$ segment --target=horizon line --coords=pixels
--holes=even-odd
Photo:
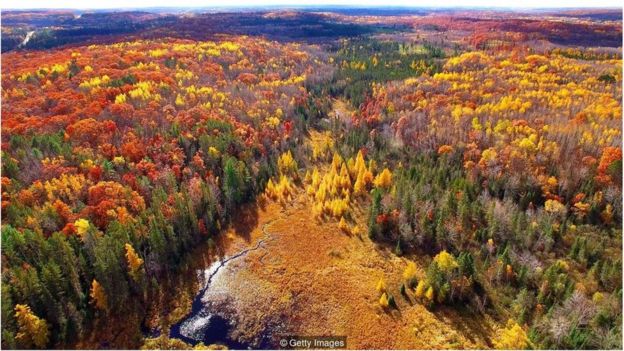
[[[309,4],[278,4],[256,5],[249,4],[245,5],[220,5],[199,6],[177,6],[173,5],[137,6],[92,7],[34,7],[30,8],[22,7],[8,7],[0,6],[0,11],[31,11],[54,10],[121,10],[176,9],[184,10],[197,9],[230,9],[234,10],[239,9],[265,9],[269,8],[278,9],[303,9],[307,8],[318,9],[329,9],[333,8],[354,9],[412,9],[447,10],[451,9],[474,10],[537,10],[541,11],[552,10],[576,10],[574,9],[587,10],[595,9],[604,10],[623,10],[624,6],[579,5],[571,6],[546,6],[542,7],[528,6],[516,6],[512,5],[502,6],[481,6],[459,5],[422,5],[418,6],[402,5],[366,5],[332,4],[321,5]]]

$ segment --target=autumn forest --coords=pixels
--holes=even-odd
[[[292,336],[345,337],[347,349],[622,349],[622,9],[550,10],[537,11],[333,7],[222,12],[192,10],[98,11],[2,11],[1,196],[1,337],[3,349],[259,349],[294,348],[280,343]]]

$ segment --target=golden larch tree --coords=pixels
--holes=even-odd
[[[500,331],[497,338],[494,342],[495,347],[498,349],[517,350],[522,349],[526,349],[529,345],[529,341],[526,332],[522,328],[522,327],[512,320],[509,320],[506,327]]]
[[[40,318],[33,313],[28,305],[18,304],[15,307],[15,316],[18,326],[18,332],[16,336],[17,341],[26,348],[36,347],[39,348],[44,348],[48,342],[48,334],[49,336],[48,326],[45,320]]]
[[[90,296],[93,302],[98,309],[103,310],[107,310],[108,308],[107,295],[103,288],[97,280],[93,279],[91,288],[90,292]]]
[[[375,176],[374,185],[377,187],[386,189],[390,187],[392,183],[392,174],[389,169],[385,168],[384,169],[380,174],[378,174],[376,178]]]
[[[127,243],[125,245],[126,257],[130,274],[137,281],[138,274],[142,265],[143,265],[144,260],[140,258],[136,252],[131,244]]]

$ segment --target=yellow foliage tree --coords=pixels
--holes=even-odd
[[[365,194],[368,184],[372,183],[373,179],[372,173],[367,169],[365,164],[363,158],[361,158],[361,153],[357,154],[360,155],[356,161],[355,167],[357,174],[356,179],[353,188],[353,190],[356,195],[360,195]]]
[[[566,211],[565,205],[556,200],[546,200],[545,205],[545,211],[556,215],[564,215]]]
[[[377,187],[386,189],[390,187],[392,183],[392,174],[387,168],[383,168],[385,169],[379,174],[375,177],[374,184]]]
[[[313,187],[317,187],[320,185],[321,179],[318,169],[315,167],[312,173],[311,179],[312,181],[312,185]]]
[[[434,297],[434,292],[433,287],[430,286],[425,294],[425,296],[429,302],[433,302],[435,295]]]
[[[337,172],[340,168],[343,162],[343,158],[337,153],[336,152],[333,154],[332,163],[332,169]]]
[[[294,190],[292,186],[289,178],[283,175],[280,176],[280,180],[275,186],[275,191],[277,198],[280,202],[284,202],[286,200],[291,200],[291,196],[294,192]]]
[[[90,297],[92,298],[93,302],[98,309],[103,310],[108,310],[108,305],[106,293],[103,288],[97,280],[93,279],[91,288],[90,293]]]
[[[335,199],[330,202],[331,213],[335,218],[339,218],[343,216],[347,211],[349,207],[349,205],[347,199]]]
[[[214,158],[218,158],[220,155],[220,151],[214,147],[212,146],[210,146],[208,151],[209,155]]]
[[[418,284],[415,291],[415,296],[419,298],[421,298],[424,296],[427,286],[424,280],[420,280]]]
[[[267,183],[267,185],[265,189],[265,194],[270,198],[274,200],[275,200],[276,196],[275,190],[275,186],[272,180],[273,179],[269,179]]]
[[[126,257],[130,274],[135,280],[138,280],[138,276],[140,269],[143,264],[144,260],[139,257],[135,251],[132,245],[128,243],[125,244]]]
[[[500,331],[498,336],[494,343],[495,347],[498,349],[513,350],[517,350],[529,348],[530,344],[526,332],[515,322],[513,320],[509,320],[506,327]]]
[[[344,218],[345,217],[341,217],[339,224],[339,229],[340,229],[344,232],[348,234],[350,233],[349,227]]]
[[[434,262],[436,262],[438,266],[442,271],[447,272],[451,271],[453,269],[458,267],[458,264],[454,257],[445,250],[443,250],[434,257]]]
[[[290,174],[295,175],[298,167],[297,163],[294,159],[290,150],[281,155],[278,159],[278,168],[280,173],[286,175]]]
[[[313,214],[316,218],[320,218],[323,214],[323,204],[321,203],[315,203],[313,206],[312,210]]]
[[[403,273],[403,279],[407,282],[408,282],[415,278],[417,269],[416,265],[414,262],[410,261],[407,266]]]
[[[373,58],[371,60],[372,65],[375,67],[378,65],[378,60],[377,56],[373,56]]]
[[[362,177],[358,176],[354,185],[354,193],[355,195],[359,195],[364,193],[366,189],[364,183],[361,178]]]
[[[76,229],[77,234],[81,237],[88,232],[89,228],[90,228],[90,224],[88,220],[81,218],[74,222],[74,226]]]
[[[178,94],[176,97],[175,104],[178,106],[184,106],[186,103],[184,97],[182,95]]]
[[[592,297],[592,301],[597,304],[604,300],[604,296],[600,291],[599,293],[598,291],[594,293]]]
[[[349,178],[349,174],[348,170],[347,165],[343,162],[340,169],[340,173],[339,173],[341,178],[345,177]]]
[[[384,292],[381,296],[379,300],[379,305],[384,308],[387,308],[389,305],[389,300],[387,294]]]
[[[359,173],[362,169],[366,170],[366,166],[363,154],[361,150],[359,150],[355,160],[354,169],[356,171]]]
[[[274,183],[270,178],[265,189],[265,195],[271,199],[275,201],[279,201],[284,204],[286,200],[291,200],[294,190],[289,178],[282,174],[278,183]],[[313,189],[308,189],[307,192],[309,193],[313,191]]]
[[[386,286],[384,281],[383,278],[380,278],[376,286],[376,290],[380,292],[385,292],[386,290]]]
[[[47,324],[45,320],[38,317],[33,313],[28,305],[17,304],[15,307],[15,316],[18,327],[18,332],[15,339],[25,348],[29,348],[33,347],[40,348],[44,348],[48,342],[48,337],[49,333]]]

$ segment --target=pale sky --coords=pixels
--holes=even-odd
[[[280,5],[294,7],[298,5],[311,5],[315,6],[332,5],[350,5],[362,7],[369,6],[457,7],[501,7],[524,8],[593,7],[607,7],[622,8],[622,0],[445,0],[359,0],[230,0],[202,0],[84,0],[80,1],[72,0],[2,0],[2,9],[56,8],[99,9],[106,8],[130,8],[153,7],[237,7],[260,6],[273,6]]]

